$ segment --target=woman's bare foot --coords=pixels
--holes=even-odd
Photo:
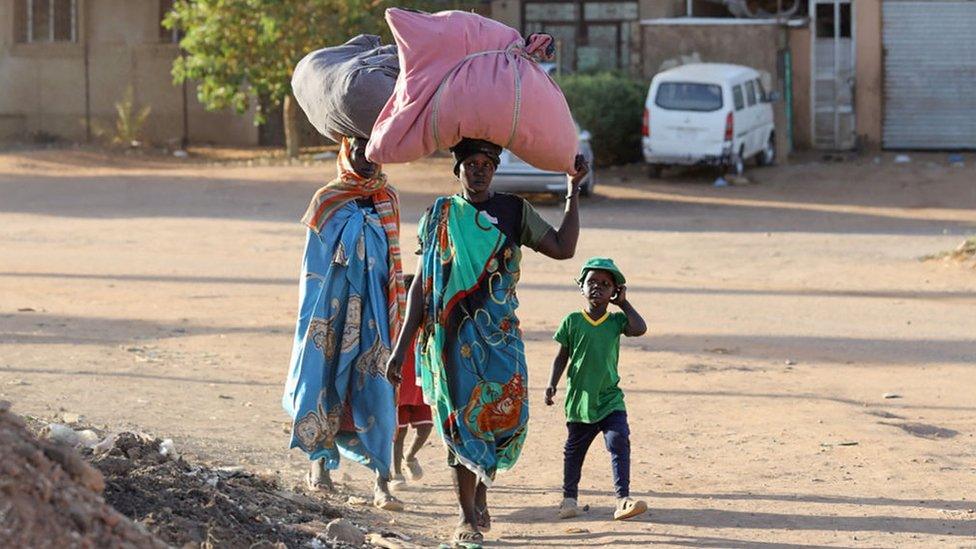
[[[486,533],[490,532],[491,528],[491,517],[487,508],[488,507],[477,509],[478,515],[478,530],[481,532]]]
[[[315,491],[330,491],[334,490],[334,485],[331,479],[329,470],[325,468],[325,460],[324,458],[310,461],[310,467],[305,478],[308,489]]]

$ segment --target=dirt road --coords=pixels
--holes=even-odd
[[[888,157],[839,164],[808,162],[752,172],[756,185],[713,189],[700,173],[650,183],[636,169],[601,172],[598,196],[583,204],[583,231],[576,259],[559,263],[527,252],[520,291],[522,325],[527,339],[532,416],[528,441],[517,468],[500,476],[492,494],[496,527],[487,538],[493,546],[877,547],[975,547],[976,538],[976,272],[947,262],[919,262],[919,256],[952,248],[976,229],[976,169],[946,167],[942,156],[915,156],[912,165],[894,165]],[[296,481],[305,457],[285,451],[287,422],[279,404],[292,339],[303,232],[297,221],[313,191],[333,172],[329,164],[295,167],[226,167],[113,157],[83,150],[0,154],[0,394],[20,412],[49,417],[64,409],[106,426],[136,428],[173,438],[184,452],[216,463],[276,471]],[[582,499],[594,509],[580,521],[556,521],[565,428],[560,407],[545,408],[541,397],[554,348],[550,336],[563,315],[582,305],[571,281],[583,258],[599,254],[615,257],[630,279],[629,297],[649,320],[649,335],[624,342],[621,369],[633,434],[633,490],[652,504],[649,516],[625,524],[607,521],[613,504],[608,454],[595,443],[583,472]],[[359,519],[389,525],[428,541],[448,536],[455,519],[443,448],[437,440],[420,456],[429,476],[401,494],[409,510],[397,516],[359,511]],[[415,221],[436,194],[454,190],[447,161],[435,160],[388,170],[404,197],[404,242],[415,239]],[[366,471],[349,466],[346,493],[367,493]],[[558,203],[539,203],[546,218],[559,219]]]

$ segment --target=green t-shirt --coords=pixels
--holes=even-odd
[[[619,340],[627,324],[627,317],[623,312],[607,313],[601,320],[593,321],[584,312],[574,312],[565,317],[554,336],[554,340],[569,349],[569,361],[567,369],[567,385],[565,409],[568,422],[596,423],[615,411],[625,411],[624,396],[618,385],[620,379],[618,373]]]

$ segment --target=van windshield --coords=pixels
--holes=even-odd
[[[722,90],[720,86],[712,84],[669,82],[660,83],[655,98],[655,103],[658,107],[669,110],[692,111],[708,112],[721,109],[723,105]]]

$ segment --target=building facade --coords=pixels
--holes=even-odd
[[[116,117],[115,106],[131,86],[136,105],[152,108],[142,134],[143,140],[159,144],[177,144],[187,137],[190,142],[235,145],[257,145],[259,132],[253,123],[253,113],[239,116],[231,112],[209,112],[197,101],[194,86],[174,85],[171,73],[172,64],[179,54],[175,35],[160,26],[162,17],[172,4],[172,0],[0,0],[0,140],[46,136],[84,142],[97,127],[113,127]]]
[[[602,70],[622,70],[634,72],[639,71],[641,52],[640,20],[645,19],[679,16],[685,13],[685,0],[621,0],[617,1],[569,0],[491,0],[491,17],[527,34],[542,32],[552,35],[557,43],[557,64],[560,71],[567,72]]]

